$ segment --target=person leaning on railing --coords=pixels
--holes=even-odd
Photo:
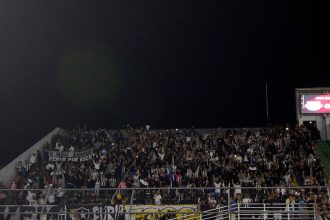
[[[0,205],[2,205],[6,203],[7,196],[5,192],[1,191],[0,192]]]

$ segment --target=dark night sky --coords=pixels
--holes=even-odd
[[[129,123],[135,126],[150,124],[155,128],[212,127],[228,127],[261,126],[265,124],[265,81],[269,86],[270,122],[295,122],[294,88],[299,87],[329,86],[329,62],[326,6],[297,1],[279,0],[275,1],[253,0],[224,1],[220,0],[206,1],[89,1],[85,0],[73,1],[64,0],[46,1],[0,0],[0,130],[1,164],[5,164],[57,126],[72,127],[78,124],[87,124],[91,127],[107,127],[114,128]]]

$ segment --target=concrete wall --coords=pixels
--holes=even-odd
[[[20,155],[6,166],[0,170],[0,180],[4,185],[5,187],[9,187],[9,186],[11,182],[15,177],[16,173],[16,165],[17,165],[19,161],[24,161],[28,159],[32,154],[37,152],[37,150],[41,150],[44,145],[46,142],[50,142],[51,138],[57,133],[59,132],[60,128],[56,128],[35,144],[32,146],[30,148]]]

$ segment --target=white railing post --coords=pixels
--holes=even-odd
[[[15,220],[20,220],[21,218],[21,207],[18,207],[19,212],[16,214],[15,215]]]
[[[134,199],[135,191],[134,187],[133,189],[132,187],[131,202],[130,200],[129,214],[129,220],[131,220],[131,214],[132,216],[131,212]]]
[[[266,211],[266,207],[265,206],[267,205],[263,204],[263,209],[264,215],[263,213],[264,219],[264,220],[268,219],[265,217],[267,216]]]
[[[65,204],[64,209],[65,214],[58,214],[58,220],[66,220],[67,214],[67,209]],[[46,217],[47,219],[47,214]]]
[[[230,189],[228,186],[228,195],[227,193],[228,201],[228,210],[229,220],[231,216],[231,208],[230,193]]]
[[[238,213],[238,220],[240,220],[240,203],[237,203]]]

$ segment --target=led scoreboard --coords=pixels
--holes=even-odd
[[[330,94],[302,94],[301,97],[301,113],[306,114],[310,113],[314,114],[318,114],[318,113],[322,114],[326,113],[330,113]]]

